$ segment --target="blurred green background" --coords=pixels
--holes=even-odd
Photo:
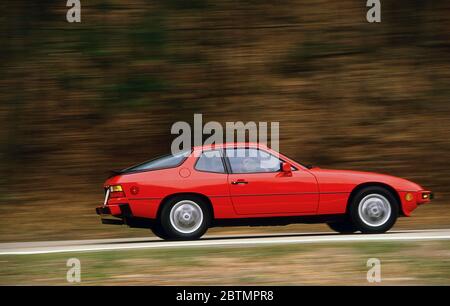
[[[131,230],[101,225],[93,210],[103,199],[102,184],[109,170],[125,167],[169,151],[172,138],[170,127],[176,121],[192,122],[194,113],[202,113],[204,121],[280,121],[280,151],[300,161],[324,167],[376,171],[408,178],[436,192],[437,201],[416,211],[412,220],[401,220],[399,227],[444,227],[450,225],[450,207],[446,199],[450,193],[450,3],[446,1],[382,1],[382,22],[370,24],[366,20],[366,1],[349,0],[293,1],[162,0],[158,1],[109,1],[81,0],[81,23],[67,23],[65,1],[7,1],[1,1],[0,124],[0,158],[2,174],[0,178],[0,241],[106,237],[150,234],[144,230]]]

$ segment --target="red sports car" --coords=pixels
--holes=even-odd
[[[104,183],[105,195],[104,205],[96,209],[104,224],[125,224],[131,227],[150,228],[154,234],[164,239],[195,239],[201,237],[209,227],[232,225],[282,225],[298,223],[326,222],[332,230],[342,233],[352,233],[358,231],[365,233],[384,233],[393,226],[398,216],[409,216],[417,206],[429,202],[433,195],[419,185],[404,179],[387,175],[365,172],[323,169],[303,165],[263,145],[255,143],[230,143],[218,145],[195,147],[189,152],[163,156],[116,172]]]

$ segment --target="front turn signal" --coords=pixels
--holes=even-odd
[[[405,199],[408,201],[411,201],[413,198],[413,194],[412,193],[408,193],[405,195]]]

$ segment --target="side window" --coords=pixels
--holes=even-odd
[[[216,150],[209,150],[211,151],[206,151],[201,154],[197,161],[195,165],[195,169],[201,171],[219,173],[225,173],[224,165],[223,164],[220,151]]]
[[[281,160],[271,154],[264,151],[258,149],[246,148],[235,148],[233,149],[227,149],[226,152],[227,157],[230,163],[231,169],[233,173],[255,173],[272,172],[276,172],[280,171],[281,165]]]
[[[147,171],[161,169],[171,168],[176,167],[182,164],[190,153],[191,152],[183,152],[173,155],[165,155],[143,163],[127,168],[123,170],[124,172],[141,171]]]

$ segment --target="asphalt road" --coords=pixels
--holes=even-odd
[[[289,244],[322,243],[357,242],[380,241],[403,241],[450,240],[450,229],[435,229],[431,230],[417,230],[391,231],[385,234],[371,235],[359,234],[343,235],[331,232],[311,233],[285,233],[250,235],[214,236],[207,235],[203,238],[195,241],[164,241],[157,238],[135,238],[113,239],[81,240],[34,242],[0,243],[0,255],[23,255],[74,252],[84,252],[114,250],[147,249],[180,248],[226,246],[236,247],[243,246],[266,245]]]

